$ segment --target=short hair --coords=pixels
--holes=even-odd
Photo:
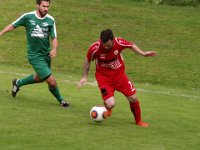
[[[45,1],[50,3],[51,0],[36,0],[36,4],[40,5],[42,1]]]
[[[111,29],[105,29],[107,30],[103,30],[100,35],[100,38],[103,43],[105,43],[110,40],[112,40],[113,42],[114,36],[114,35]]]

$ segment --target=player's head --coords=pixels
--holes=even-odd
[[[42,1],[45,1],[50,3],[51,0],[36,0],[36,4],[40,5]]]
[[[105,29],[107,30],[103,30],[100,35],[100,38],[103,44],[104,49],[106,50],[110,50],[111,49],[113,45],[114,35],[111,29]]]
[[[36,0],[37,7],[38,11],[42,18],[43,17],[47,15],[50,3],[50,0]]]

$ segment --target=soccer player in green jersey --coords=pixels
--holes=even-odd
[[[28,56],[28,60],[29,62],[32,66],[35,72],[35,74],[33,74],[21,79],[14,79],[12,82],[12,96],[15,97],[20,88],[21,87],[25,85],[31,84],[38,83],[45,81],[48,83],[49,90],[56,98],[60,104],[60,105],[64,107],[68,107],[69,103],[66,101],[64,99],[61,95],[56,81],[51,72],[51,59],[55,57],[57,52],[57,47],[58,45],[56,28],[54,18],[48,14],[48,10],[50,5],[50,0],[36,0],[36,4],[37,8],[36,11],[31,12],[27,13],[24,14],[15,21],[7,26],[0,32],[0,36],[1,36],[5,33],[11,31],[20,26],[24,26],[26,30],[27,40]],[[52,48],[52,50],[50,46],[50,42],[49,40],[51,36]]]

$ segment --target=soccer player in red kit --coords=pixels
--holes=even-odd
[[[78,82],[78,88],[79,88],[86,84],[90,66],[91,61],[95,60],[96,66],[96,72],[95,76],[104,101],[104,104],[108,111],[108,116],[112,115],[112,109],[115,104],[114,94],[115,90],[116,90],[124,94],[128,100],[130,105],[130,108],[133,114],[135,119],[136,125],[148,128],[149,124],[141,120],[141,111],[139,101],[136,95],[136,90],[134,86],[125,73],[125,68],[123,58],[121,53],[124,49],[128,48],[137,53],[143,56],[156,56],[157,53],[154,51],[143,51],[133,43],[129,42],[122,38],[115,38],[113,33],[111,29],[107,29],[102,31],[100,35],[100,40],[99,40],[91,45],[88,51],[87,56],[84,63],[82,79]]]

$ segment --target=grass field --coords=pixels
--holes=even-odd
[[[149,82],[155,84],[178,86],[184,86],[191,89],[200,87],[200,80],[199,76],[200,64],[199,60],[200,56],[199,49],[200,37],[199,33],[200,29],[199,25],[200,9],[192,7],[182,7],[170,6],[154,5],[142,3],[137,3],[132,0],[108,0],[110,1],[102,0],[83,0],[58,0],[52,2],[52,7],[50,8],[50,12],[55,18],[57,22],[57,26],[59,41],[58,57],[54,62],[53,68],[58,71],[70,72],[70,74],[79,74],[82,67],[82,63],[89,45],[98,39],[100,31],[106,28],[112,28],[116,36],[120,36],[126,39],[134,42],[140,47],[145,50],[156,50],[159,57],[153,59],[149,58],[144,59],[143,57],[134,54],[129,50],[123,52],[127,68],[127,72],[132,79],[136,82]],[[23,28],[19,28],[13,32],[9,33],[0,40],[1,48],[0,63],[20,66],[27,64],[26,53],[25,36]],[[0,14],[3,14],[0,21],[0,27],[2,28],[13,21],[18,17],[25,12],[35,10],[35,5],[33,0],[30,4],[25,0],[18,1],[8,0],[0,3]],[[12,55],[14,50],[16,56],[20,56],[20,60]]]
[[[199,91],[188,91],[184,89],[170,89],[160,86],[135,84],[138,89],[138,94],[143,112],[143,119],[151,124],[149,128],[142,128],[134,125],[133,117],[129,109],[128,104],[122,94],[116,93],[116,106],[114,110],[113,115],[102,123],[96,123],[89,119],[89,114],[90,108],[97,104],[102,104],[97,87],[93,88],[93,86],[89,85],[79,91],[76,87],[77,76],[67,76],[61,73],[55,75],[60,86],[62,93],[71,103],[71,107],[67,109],[61,108],[48,91],[46,84],[31,85],[26,88],[22,88],[15,99],[12,98],[10,92],[11,84],[11,79],[14,77],[22,78],[24,73],[31,73],[31,70],[24,68],[20,68],[9,66],[0,65],[1,69],[0,76],[2,80],[0,86],[0,123],[0,149],[5,150],[18,150],[27,149],[31,150],[38,149],[36,150],[75,149],[82,149],[86,150],[93,149],[109,149],[116,150],[127,149],[150,150],[186,150],[190,149],[195,150],[199,149],[200,128],[199,126],[200,122],[199,115],[200,96]]]
[[[16,98],[12,98],[10,93],[11,87],[11,80],[14,78],[20,78],[32,73],[31,66],[27,63],[26,54],[26,50],[24,29],[20,28],[0,38],[0,140],[0,150],[67,150],[97,150],[104,149],[119,150],[123,149],[132,150],[200,150],[200,116],[200,81],[199,74],[200,67],[199,56],[200,31],[199,22],[200,12],[199,8],[189,7],[184,7],[152,5],[148,3],[140,3],[129,0],[83,0],[58,0],[52,2],[50,13],[56,18],[59,38],[59,49],[57,58],[53,60],[53,73],[56,78],[61,91],[71,104],[70,108],[64,109],[59,106],[57,102],[48,91],[46,83],[22,87]],[[136,55],[127,50],[123,53],[126,65],[127,73],[134,83],[138,91],[137,95],[141,104],[143,120],[150,123],[150,128],[142,128],[134,125],[133,117],[129,109],[129,106],[124,96],[119,93],[115,93],[116,101],[116,105],[112,116],[101,123],[95,123],[89,117],[89,112],[91,107],[97,104],[102,104],[101,98],[93,76],[94,70],[94,64],[90,73],[89,84],[80,90],[77,90],[76,83],[81,77],[82,65],[88,46],[98,38],[99,32],[105,28],[112,28],[117,35],[133,41],[144,50],[155,49],[159,55],[155,58],[145,58]],[[9,0],[1,2],[0,8],[0,30],[5,26],[13,21],[21,14],[35,9],[34,1],[27,3],[27,0]]]

